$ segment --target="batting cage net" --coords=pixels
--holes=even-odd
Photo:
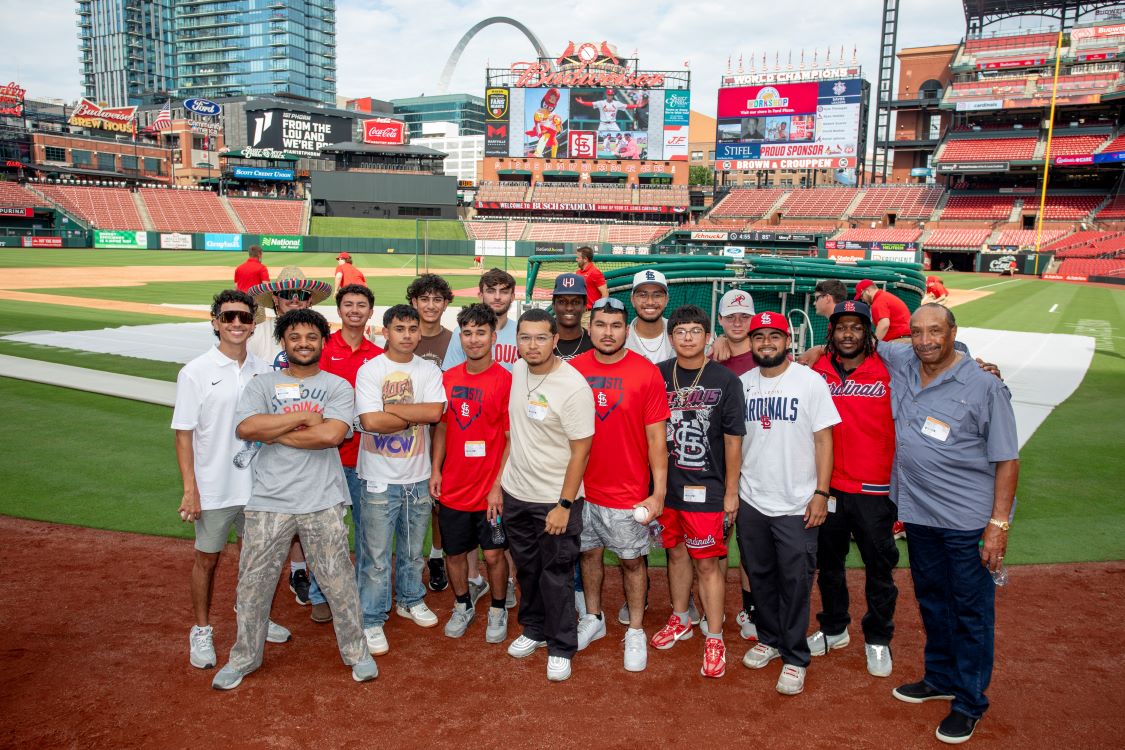
[[[793,331],[794,350],[801,351],[825,341],[828,321],[814,313],[813,296],[815,285],[821,280],[836,279],[845,283],[853,296],[856,283],[869,278],[879,287],[902,299],[912,311],[918,307],[925,292],[925,277],[919,264],[866,261],[844,265],[829,259],[753,255],[740,260],[716,256],[656,255],[642,256],[596,255],[593,261],[605,276],[610,295],[624,302],[631,320],[635,315],[629,300],[634,273],[654,268],[664,274],[669,284],[669,298],[666,315],[679,306],[693,303],[708,312],[718,332],[717,307],[722,295],[734,288],[750,293],[757,313],[768,310],[786,315]],[[524,305],[549,309],[555,279],[559,274],[576,271],[574,256],[543,255],[529,257]]]

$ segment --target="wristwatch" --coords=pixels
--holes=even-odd
[[[565,509],[569,510],[573,506],[573,501],[565,498],[559,498],[558,505]]]
[[[827,492],[819,489],[815,489],[813,494],[822,496],[826,499],[831,499],[831,495]]]
[[[995,526],[1001,530],[1007,532],[1010,528],[1010,523],[1005,520],[999,520],[995,518],[990,518],[989,524]]]

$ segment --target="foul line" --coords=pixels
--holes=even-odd
[[[1009,280],[992,283],[977,287],[974,287],[968,290],[973,291],[1010,283],[1017,281],[1022,281],[1022,279],[1011,279]]]
[[[1051,313],[1055,313],[1058,308],[1058,304],[1056,303],[1050,308],[1048,312]]]

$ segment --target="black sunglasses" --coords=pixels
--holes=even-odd
[[[607,307],[618,310],[624,311],[625,307],[623,302],[615,298],[609,297],[599,298],[593,305],[591,309],[594,310],[601,309]]]
[[[228,310],[220,313],[217,318],[221,323],[230,324],[236,321],[248,325],[253,322],[253,316],[249,311],[235,310]]]
[[[278,297],[287,300],[308,301],[311,297],[311,292],[306,290],[284,290],[276,293]]]

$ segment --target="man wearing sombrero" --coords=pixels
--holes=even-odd
[[[279,317],[289,311],[309,308],[323,301],[332,293],[332,286],[325,282],[307,278],[298,266],[287,266],[279,274],[277,279],[257,284],[246,292],[255,300],[261,317],[248,343],[247,350],[264,361],[275,371],[288,368],[288,362],[279,342],[273,336],[274,325],[260,325],[265,321],[264,308],[270,308]],[[326,600],[308,573],[303,550],[298,539],[294,539],[290,555],[291,565],[289,585],[299,605],[325,604]],[[236,460],[244,456],[246,464],[260,446],[247,443],[247,449]]]

